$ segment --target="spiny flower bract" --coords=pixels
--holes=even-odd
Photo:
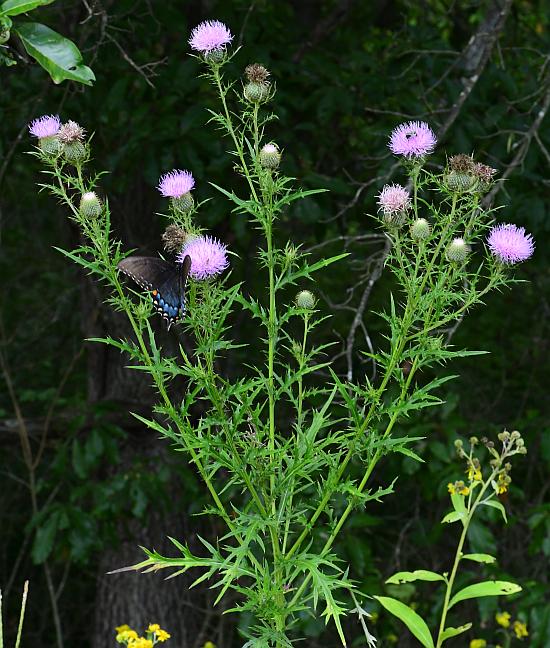
[[[31,135],[40,139],[47,137],[51,137],[57,134],[61,127],[61,121],[58,115],[45,115],[35,119],[29,124],[29,131]]]
[[[192,30],[189,42],[191,48],[206,55],[213,51],[222,49],[233,40],[233,36],[225,24],[216,20],[209,20],[201,23]]]
[[[526,260],[532,256],[535,247],[532,235],[525,233],[525,228],[517,226],[513,224],[505,223],[493,227],[490,232],[487,238],[487,242],[489,249],[495,258],[502,263],[512,265]]]
[[[162,196],[174,198],[178,198],[191,191],[195,187],[195,182],[192,174],[188,171],[184,170],[175,169],[162,175],[159,181],[158,189]]]
[[[392,133],[390,138],[389,147],[392,152],[397,155],[401,155],[407,158],[421,157],[433,152],[437,142],[436,136],[427,123],[416,121],[410,121],[402,124],[395,128]]]
[[[386,214],[391,214],[407,210],[411,205],[410,194],[406,188],[398,184],[393,184],[391,185],[385,185],[379,195],[378,200],[379,209],[383,211]]]
[[[181,250],[176,259],[179,263],[183,263],[186,256],[190,256],[191,262],[190,276],[194,279],[199,280],[203,280],[211,278],[222,273],[229,265],[227,257],[227,247],[222,243],[213,237],[201,235],[193,239],[184,245]]]

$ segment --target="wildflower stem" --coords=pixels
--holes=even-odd
[[[445,595],[439,627],[436,648],[440,648],[443,643],[443,636],[452,590],[459,565],[463,555],[462,551],[467,535],[469,525],[482,498],[486,490],[493,480],[495,476],[499,471],[499,467],[495,467],[490,476],[482,485],[476,498],[472,503],[471,498],[468,499],[467,514],[457,548],[451,573],[447,581]]]

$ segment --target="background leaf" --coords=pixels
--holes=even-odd
[[[55,83],[60,83],[64,80],[72,80],[90,86],[95,79],[93,71],[82,62],[82,55],[74,43],[41,23],[23,23],[16,26],[15,31],[21,39],[27,53],[34,58],[48,72]]]

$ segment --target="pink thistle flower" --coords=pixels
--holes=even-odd
[[[385,185],[379,195],[378,200],[379,210],[380,208],[386,215],[404,211],[411,207],[411,199],[408,190],[399,184],[394,184],[392,185]]]
[[[58,115],[46,115],[33,120],[29,125],[29,131],[31,135],[40,139],[53,136],[57,134],[61,127],[61,121]]]
[[[392,152],[397,155],[401,155],[407,158],[412,158],[425,156],[433,151],[437,142],[436,136],[430,127],[425,122],[411,121],[400,125],[393,130],[390,138],[389,147]]]
[[[175,169],[162,175],[159,182],[158,189],[162,196],[174,198],[178,198],[190,192],[195,187],[195,182],[192,174],[188,171],[184,170]]]
[[[201,235],[191,240],[183,246],[176,259],[181,264],[187,255],[191,257],[191,263],[190,276],[194,279],[199,280],[203,280],[211,278],[222,273],[229,265],[227,257],[227,247],[215,238]]]
[[[192,30],[189,42],[191,48],[203,54],[207,54],[213,51],[221,50],[233,40],[233,36],[228,28],[221,22],[216,20],[214,21],[205,21],[201,23]]]
[[[505,223],[494,226],[491,230],[487,238],[487,243],[490,251],[497,260],[502,263],[512,265],[526,260],[533,255],[535,247],[532,235],[525,233],[525,229],[512,224]]]

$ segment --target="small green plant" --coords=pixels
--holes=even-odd
[[[380,214],[377,219],[392,245],[386,265],[395,277],[399,291],[390,297],[388,311],[380,314],[387,324],[386,347],[375,353],[365,353],[377,368],[377,379],[344,382],[333,369],[327,355],[330,345],[315,344],[316,330],[324,321],[310,283],[318,272],[346,258],[346,254],[314,260],[291,241],[281,240],[277,221],[299,201],[324,190],[293,188],[294,179],[283,174],[284,153],[265,133],[275,117],[266,109],[275,92],[268,70],[258,63],[247,66],[242,92],[235,81],[225,82],[224,67],[233,55],[227,48],[233,37],[225,25],[216,21],[200,24],[189,39],[220,102],[219,110],[210,112],[211,121],[228,140],[245,193],[213,184],[240,220],[258,236],[257,272],[265,278],[265,290],[250,296],[241,284],[232,284],[226,246],[205,234],[200,215],[203,205],[194,199],[195,179],[190,172],[176,169],[162,176],[158,189],[168,200],[167,228],[163,236],[166,257],[134,257],[125,252],[122,242],[113,238],[109,202],[98,194],[101,174],[86,174],[91,148],[80,125],[50,116],[34,121],[30,130],[38,139],[37,157],[44,164],[48,182],[41,185],[69,208],[71,218],[81,230],[82,242],[76,249],[60,251],[107,287],[106,302],[127,316],[133,334],[126,338],[94,340],[124,352],[132,369],[148,372],[160,398],[152,416],[137,418],[185,453],[205,485],[212,503],[206,512],[220,518],[226,531],[212,543],[202,538],[203,552],[198,556],[180,539],[171,538],[178,555],[169,558],[146,548],[144,561],[125,569],[148,571],[170,569],[174,575],[197,569],[196,584],[208,580],[218,590],[217,603],[230,589],[235,603],[231,611],[252,619],[243,629],[247,647],[290,646],[304,613],[332,620],[345,645],[342,617],[355,610],[370,646],[375,644],[359,601],[363,597],[333,547],[346,520],[355,511],[394,492],[394,479],[375,489],[369,482],[382,457],[395,451],[422,462],[411,446],[419,439],[399,435],[398,423],[410,414],[442,403],[436,392],[452,375],[422,383],[416,379],[421,369],[477,353],[449,348],[442,330],[480,303],[489,291],[512,284],[509,266],[532,255],[532,238],[511,224],[494,227],[483,245],[493,214],[481,208],[481,198],[492,184],[494,170],[466,156],[455,156],[442,174],[430,171],[425,163],[437,142],[428,124],[411,122],[395,129],[389,147],[403,162],[412,190],[400,185],[384,186],[379,197]],[[237,308],[256,324],[262,349],[257,357],[247,357],[238,376],[223,375],[220,360],[247,345],[233,324]],[[191,353],[180,344],[177,354],[167,354],[157,341],[156,312],[194,342]],[[121,270],[140,286],[139,292],[124,284]],[[331,378],[318,380],[321,369]]]
[[[15,642],[15,648],[19,648],[21,640],[23,624],[24,620],[27,600],[28,592],[28,581],[24,582],[23,592],[17,634]],[[0,648],[4,648],[4,633],[3,629],[2,606],[2,594],[0,590]]]
[[[496,508],[507,522],[505,508],[496,497],[507,491],[511,480],[510,473],[512,466],[509,461],[512,456],[526,453],[524,442],[519,432],[515,431],[511,433],[505,431],[499,435],[500,451],[496,450],[493,442],[486,439],[482,440],[490,458],[485,466],[475,454],[480,442],[475,436],[470,439],[470,451],[466,453],[460,440],[455,443],[459,457],[466,461],[467,479],[447,484],[454,510],[443,518],[442,523],[449,524],[460,522],[462,527],[451,571],[440,573],[422,569],[411,572],[399,572],[390,577],[385,583],[396,585],[418,581],[442,582],[444,586],[444,595],[440,620],[435,642],[427,624],[417,612],[397,599],[383,596],[375,596],[383,607],[402,621],[425,648],[440,648],[446,640],[459,635],[471,628],[473,624],[469,622],[456,627],[447,624],[448,612],[457,604],[465,600],[489,596],[510,595],[521,591],[521,587],[510,582],[492,580],[480,582],[464,587],[455,593],[453,589],[459,568],[469,562],[492,564],[497,560],[494,556],[484,553],[464,553],[469,528],[474,516],[483,507]]]
[[[52,4],[55,0],[5,0],[0,5],[0,63],[8,66],[15,65],[16,61],[10,51],[9,42],[13,32],[18,37],[26,51],[40,66],[46,70],[55,83],[60,83],[65,80],[70,80],[87,85],[91,85],[95,79],[94,73],[90,68],[83,64],[82,55],[75,43],[40,22],[20,22],[19,17],[40,7]]]

